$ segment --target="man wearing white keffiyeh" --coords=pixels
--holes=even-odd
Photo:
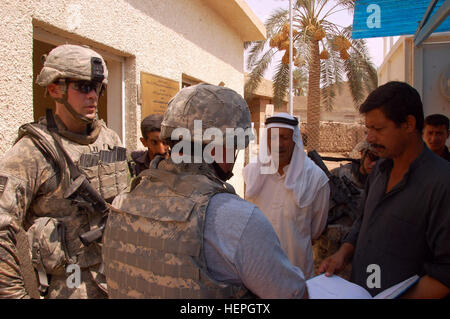
[[[256,163],[251,163],[244,168],[243,173],[246,189],[245,195],[246,199],[256,204],[272,224],[280,240],[281,244],[292,264],[301,268],[307,279],[314,275],[313,264],[312,241],[318,238],[325,228],[328,214],[330,189],[328,183],[328,179],[323,171],[306,156],[297,119],[286,113],[278,113],[266,120],[261,139],[259,155]]]

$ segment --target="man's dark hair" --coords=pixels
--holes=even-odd
[[[147,140],[147,134],[155,131],[160,132],[161,130],[161,123],[163,119],[163,115],[159,114],[154,114],[147,116],[141,123],[141,129],[142,137]]]
[[[427,116],[425,119],[425,125],[436,126],[446,125],[445,126],[448,131],[449,129],[449,118],[442,114],[434,114]]]
[[[371,92],[359,109],[360,113],[364,114],[375,109],[380,108],[386,117],[398,126],[406,121],[408,115],[414,116],[416,120],[416,129],[421,133],[424,126],[424,120],[423,105],[419,94],[415,88],[404,82],[392,81],[379,87]]]

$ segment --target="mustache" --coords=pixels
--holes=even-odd
[[[384,150],[385,146],[378,144],[371,144],[369,145],[375,148],[383,148]]]

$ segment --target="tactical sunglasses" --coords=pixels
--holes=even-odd
[[[69,85],[71,83],[73,84],[72,88],[84,94],[87,94],[94,90],[98,96],[102,95],[104,88],[103,84],[101,82],[91,81],[79,80],[77,81],[68,81]]]

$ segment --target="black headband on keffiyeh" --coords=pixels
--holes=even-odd
[[[263,184],[268,175],[277,173],[278,167],[278,163],[271,158],[267,143],[267,130],[271,128],[286,128],[294,130],[292,138],[295,145],[293,153],[286,174],[284,185],[286,189],[292,191],[296,205],[302,208],[311,205],[319,189],[329,181],[324,172],[310,159],[306,155],[298,123],[298,119],[287,113],[278,113],[269,118],[265,121],[266,127],[261,129],[262,135],[259,147],[259,153],[256,162],[250,163],[243,169],[243,175],[246,185],[245,198],[250,198],[258,195]]]
[[[266,119],[265,124],[266,125],[273,123],[277,123],[286,124],[296,127],[299,123],[298,119],[297,117],[293,117],[293,119],[291,119],[284,117],[277,116],[273,116]]]

